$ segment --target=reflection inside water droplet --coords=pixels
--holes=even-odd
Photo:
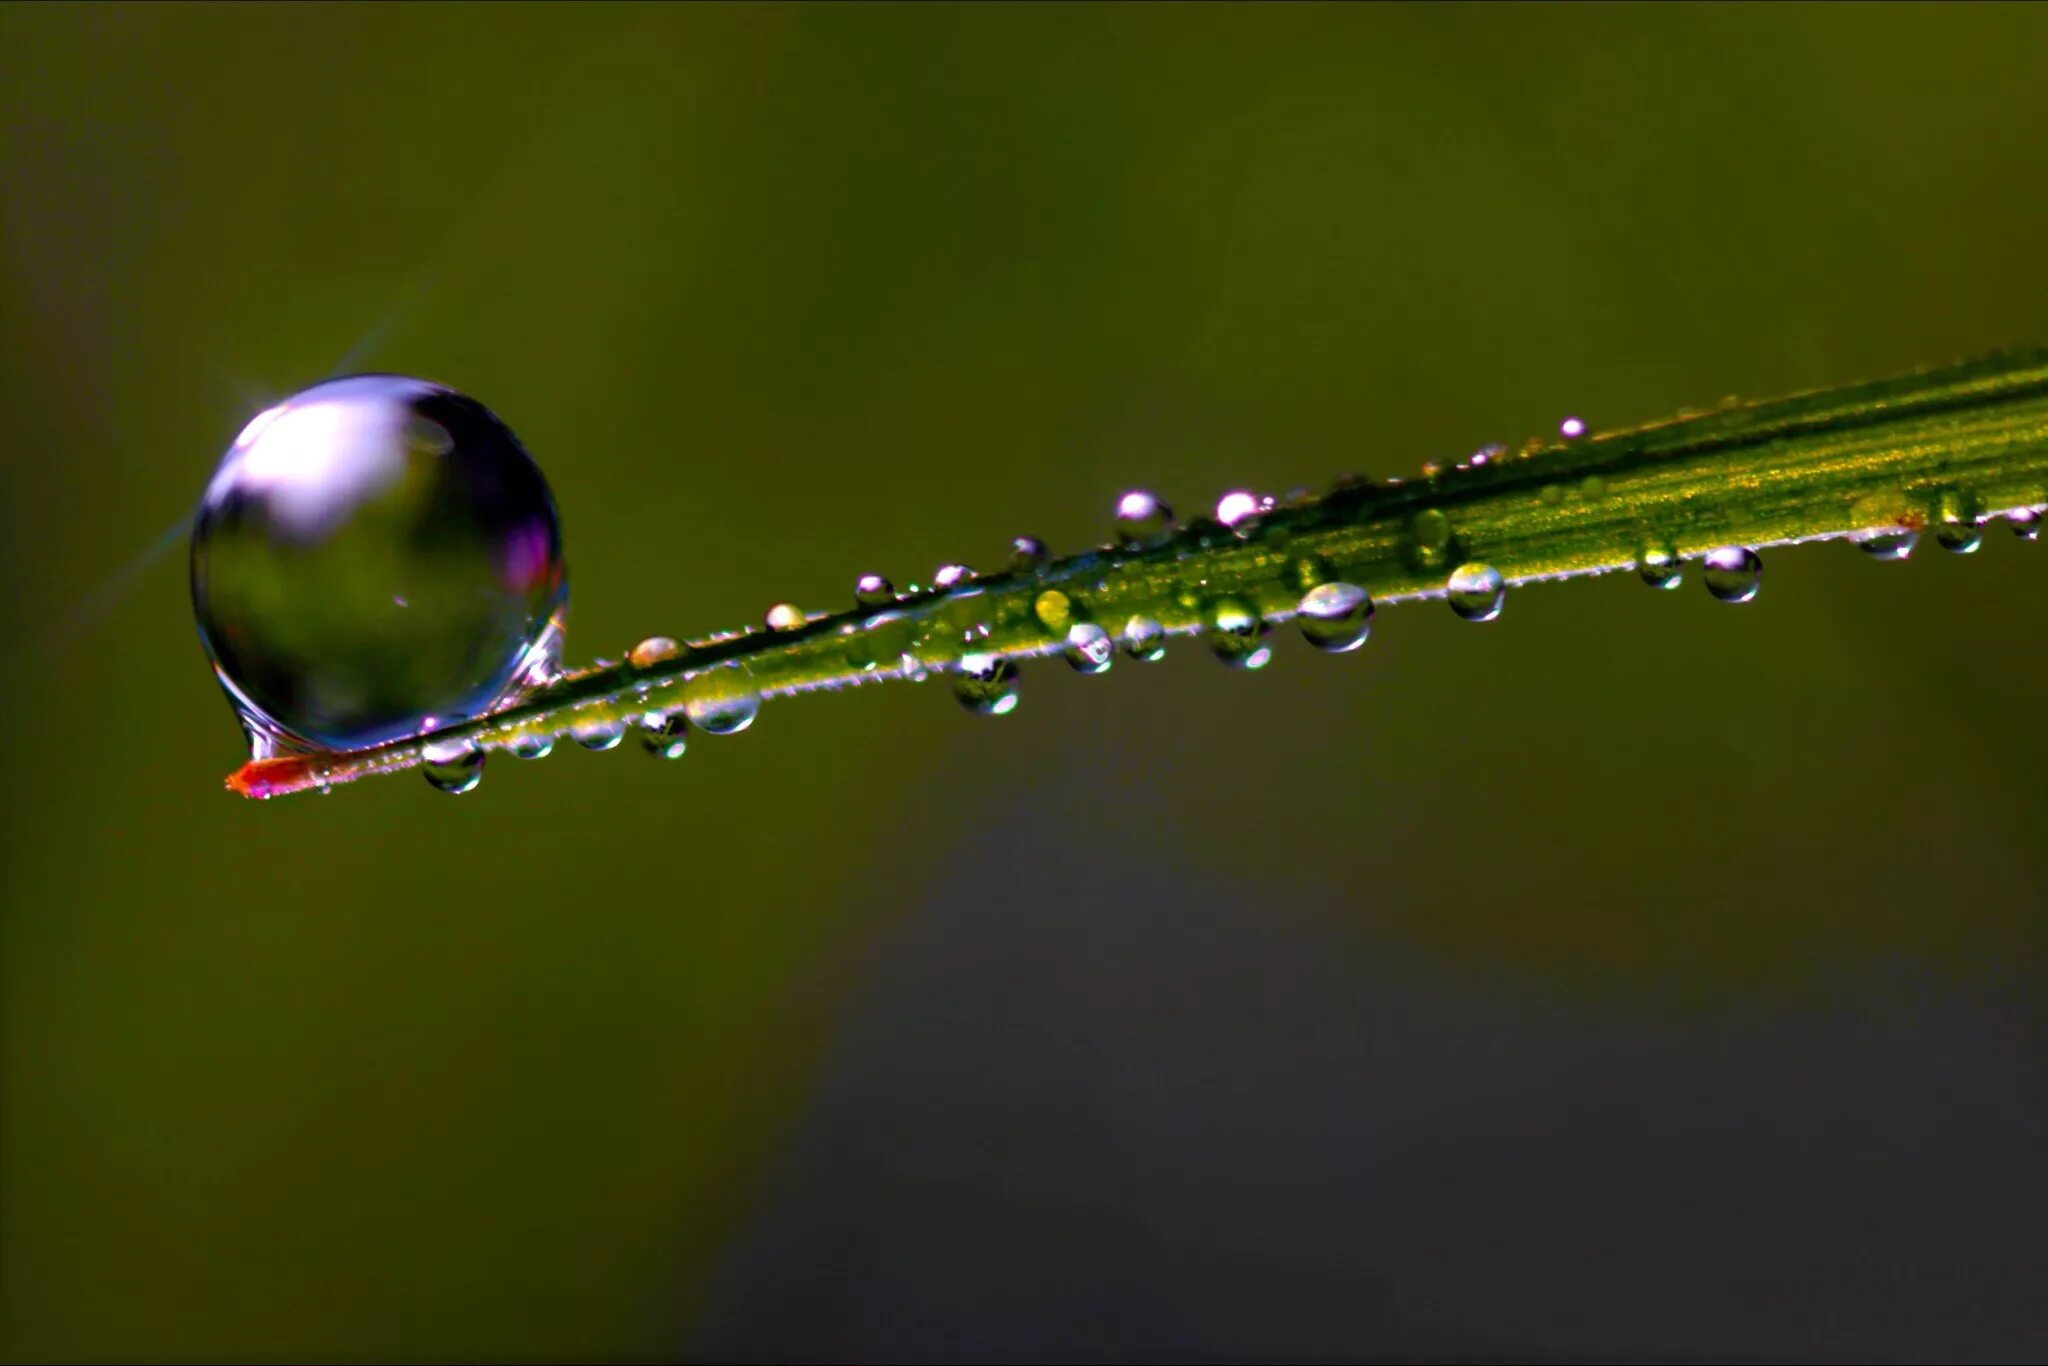
[[[1453,572],[1447,583],[1447,600],[1454,613],[1466,621],[1485,622],[1497,619],[1504,603],[1506,589],[1504,578],[1497,569],[1485,563],[1467,563]]]
[[[1752,548],[1737,546],[1727,546],[1710,550],[1702,561],[1702,580],[1708,592],[1717,600],[1727,603],[1745,603],[1752,600],[1758,592],[1763,567],[1761,558]]]
[[[739,733],[752,724],[760,710],[760,698],[752,688],[746,671],[738,665],[726,664],[693,676],[685,682],[682,691],[683,708],[689,722],[709,735],[727,735]]]
[[[1851,537],[1852,543],[1871,559],[1882,562],[1905,561],[1918,545],[1919,535],[1916,529],[1901,527],[1883,527],[1856,533]]]
[[[1159,622],[1147,616],[1133,616],[1126,623],[1123,630],[1124,649],[1133,659],[1142,662],[1156,662],[1164,657],[1166,650],[1166,633]]]
[[[1677,551],[1668,541],[1653,538],[1645,541],[1639,549],[1637,567],[1640,578],[1649,587],[1662,591],[1674,590],[1682,580],[1682,565]]]
[[[965,708],[978,714],[1001,716],[1014,710],[1020,697],[1016,666],[1009,660],[993,654],[973,653],[962,657],[953,674],[954,694]]]
[[[1062,653],[1072,668],[1086,676],[1107,672],[1114,660],[1114,642],[1103,628],[1093,623],[1084,622],[1074,625],[1068,632]]]
[[[485,752],[473,742],[465,739],[454,739],[425,745],[421,748],[421,770],[428,783],[442,792],[457,795],[471,791],[480,784],[485,760]]]
[[[1238,598],[1223,598],[1212,604],[1206,618],[1206,639],[1217,658],[1231,667],[1246,670],[1258,670],[1270,661],[1272,651],[1267,639],[1271,627],[1250,603]]]
[[[1298,604],[1297,624],[1304,638],[1314,647],[1327,653],[1345,653],[1362,645],[1369,635],[1375,605],[1362,587],[1344,583],[1327,583],[1311,589]]]
[[[594,752],[610,751],[619,744],[625,733],[625,722],[617,720],[588,720],[572,724],[569,734],[579,746]]]
[[[687,721],[681,713],[652,712],[645,715],[638,724],[640,742],[644,751],[656,758],[672,760],[682,757],[687,750]]]

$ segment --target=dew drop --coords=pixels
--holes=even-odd
[[[1157,542],[1171,532],[1173,525],[1173,515],[1170,507],[1147,490],[1133,490],[1124,494],[1117,503],[1114,518],[1114,530],[1117,540],[1126,547],[1137,548]]]
[[[1668,591],[1677,588],[1682,580],[1682,563],[1675,547],[1668,541],[1653,538],[1645,541],[1639,549],[1637,563],[1638,573],[1644,583],[1653,589]]]
[[[1406,531],[1408,557],[1415,567],[1425,569],[1440,567],[1447,560],[1451,534],[1449,520],[1441,510],[1431,508],[1418,511],[1409,521]]]
[[[2008,523],[2014,534],[2022,540],[2032,542],[2039,538],[2043,516],[2043,509],[2035,507],[2014,510],[2008,514]]]
[[[778,602],[769,608],[764,616],[764,623],[767,629],[772,632],[794,630],[806,624],[807,618],[802,609],[788,602]]]
[[[1363,644],[1369,634],[1375,607],[1370,596],[1362,587],[1344,583],[1325,583],[1310,590],[1298,604],[1297,622],[1303,636],[1315,648],[1331,654],[1348,652]]]
[[[887,605],[895,599],[893,584],[882,575],[871,573],[862,575],[856,582],[854,597],[857,606],[870,608]]]
[[[613,719],[599,719],[575,723],[570,727],[570,736],[581,747],[594,752],[610,751],[619,744],[625,733],[625,722]]]
[[[1093,623],[1083,622],[1074,625],[1068,632],[1063,650],[1064,657],[1073,669],[1084,675],[1093,675],[1107,672],[1114,660],[1114,641],[1102,627]]]
[[[512,738],[506,746],[507,751],[515,757],[524,760],[534,760],[548,757],[553,751],[555,739],[552,734],[543,732],[522,734]]]
[[[473,790],[481,781],[485,759],[485,752],[472,741],[465,739],[452,739],[445,741],[429,743],[421,747],[421,770],[429,784],[442,792],[457,795]]]
[[[969,711],[984,715],[1004,715],[1014,710],[1020,697],[1016,667],[1011,661],[998,655],[987,653],[971,653],[961,659],[953,674],[953,685],[956,697]]]
[[[688,724],[683,714],[676,713],[649,712],[638,723],[640,744],[646,753],[664,760],[672,760],[682,757],[686,751]]]
[[[1144,616],[1133,616],[1126,623],[1123,630],[1123,643],[1126,653],[1139,662],[1156,662],[1164,657],[1166,650],[1166,633],[1158,620]]]
[[[1559,425],[1559,436],[1566,441],[1575,441],[1584,437],[1588,430],[1586,422],[1576,415],[1564,418]]]
[[[752,688],[746,671],[736,665],[726,664],[694,675],[683,684],[682,695],[683,710],[689,722],[709,735],[729,735],[744,731],[753,723],[760,709],[760,697]]]
[[[1958,554],[1972,554],[1980,547],[1982,539],[1979,523],[1980,511],[1975,498],[1954,489],[1942,493],[1937,502],[1936,512],[1935,539],[1945,550]]]
[[[1903,527],[1884,527],[1856,533],[1851,537],[1852,543],[1867,556],[1881,562],[1905,561],[1918,545],[1919,533],[1916,529]]]
[[[1029,572],[1042,567],[1050,560],[1050,552],[1045,542],[1034,536],[1022,535],[1011,539],[1010,569],[1017,572]]]
[[[949,563],[939,567],[934,576],[934,586],[942,589],[955,587],[970,581],[976,577],[975,571],[967,565],[956,563]]]
[[[1268,663],[1272,653],[1268,638],[1270,626],[1250,604],[1238,598],[1223,598],[1212,604],[1207,615],[1207,638],[1213,652],[1225,664],[1244,670],[1256,670]]]
[[[1246,490],[1234,490],[1224,494],[1215,506],[1214,521],[1236,531],[1241,523],[1247,524],[1262,511],[1261,499],[1256,495]]]
[[[646,668],[677,655],[681,648],[676,640],[663,636],[651,636],[640,641],[627,652],[627,661],[637,668]]]
[[[1763,566],[1760,556],[1751,548],[1739,546],[1724,546],[1709,551],[1702,560],[1702,580],[1708,592],[1717,600],[1728,603],[1745,603],[1753,599],[1758,592]]]
[[[1453,611],[1465,621],[1484,622],[1493,620],[1500,614],[1506,595],[1505,580],[1497,569],[1484,563],[1469,563],[1461,566],[1451,574],[1447,586],[1447,599]]]

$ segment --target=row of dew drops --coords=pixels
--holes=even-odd
[[[678,709],[647,711],[633,721],[599,720],[571,725],[568,734],[592,752],[615,749],[633,728],[645,753],[670,761],[685,754],[691,729],[710,735],[733,735],[750,727],[761,706],[758,695],[730,684],[730,664],[686,680]],[[1093,676],[1109,671],[1119,647],[1137,662],[1158,662],[1166,654],[1167,630],[1153,617],[1132,614],[1116,636],[1096,622],[1081,619],[1068,595],[1052,588],[1035,597],[1032,614],[1057,638],[1064,632],[1061,655],[1078,674]],[[1294,610],[1294,622],[1309,645],[1330,655],[1354,651],[1368,639],[1376,606],[1365,588],[1335,579],[1312,557],[1290,561],[1289,571],[1303,590]],[[1255,671],[1271,661],[1270,622],[1242,597],[1222,596],[1207,604],[1202,633],[1215,656],[1230,667]],[[1018,669],[1011,657],[969,649],[950,670],[955,697],[972,713],[999,716],[1014,711],[1020,699]],[[1499,569],[1482,562],[1465,562],[1447,574],[1444,597],[1462,620],[1485,623],[1500,616],[1508,584]],[[1733,545],[1713,548],[1700,557],[1702,586],[1723,603],[1749,603],[1760,589],[1763,563],[1754,548]],[[1113,524],[1118,545],[1129,551],[1157,545],[1180,529],[1169,506],[1151,492],[1133,489],[1117,501]],[[423,747],[421,769],[431,786],[453,795],[473,790],[481,780],[486,750],[470,739],[456,739]],[[1982,542],[1980,508],[1968,495],[1950,490],[1936,501],[1933,536],[1950,553],[1973,554]],[[1642,581],[1655,590],[1673,590],[1683,581],[1683,558],[1672,543],[1652,538],[1640,545],[1636,567]],[[1211,520],[1239,536],[1249,536],[1278,500],[1235,489],[1220,497]],[[1919,530],[1890,524],[1854,534],[1850,541],[1877,561],[1904,561],[1918,546]],[[1424,510],[1409,527],[1416,562],[1427,565],[1450,548],[1449,522],[1439,510]],[[858,607],[882,610],[904,598],[884,576],[869,572],[856,581],[853,597]],[[1009,569],[1028,574],[1051,563],[1046,543],[1031,535],[1013,539]],[[627,662],[642,668],[673,658],[684,648],[673,638],[653,635],[628,650]],[[810,621],[803,609],[783,601],[769,608],[763,623],[770,632],[795,630]],[[552,734],[515,735],[505,746],[516,758],[539,759],[553,752]],[[2035,506],[2008,513],[2011,530],[2024,541],[2038,539],[2044,510]],[[957,590],[977,577],[965,564],[949,563],[935,571],[932,587]],[[1494,444],[1477,451],[1457,468],[1479,467],[1503,458],[1506,448]],[[1587,435],[1586,423],[1573,416],[1560,424],[1559,433],[1569,443]],[[922,679],[925,671],[906,653],[905,674]],[[1422,468],[1433,479],[1444,467],[1432,462]],[[1284,501],[1291,505],[1309,495],[1297,489]]]

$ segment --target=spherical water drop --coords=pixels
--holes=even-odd
[[[764,615],[764,624],[770,632],[794,630],[806,624],[807,618],[802,609],[793,604],[785,602],[778,602],[770,607]]]
[[[1448,517],[1439,509],[1430,508],[1419,511],[1408,522],[1405,540],[1409,560],[1415,567],[1425,569],[1439,567],[1447,560],[1451,531]]]
[[[936,572],[934,578],[934,586],[941,589],[955,587],[976,578],[975,571],[967,565],[955,563],[948,563],[940,567]]]
[[[443,792],[458,795],[473,790],[481,781],[485,759],[485,752],[472,741],[463,738],[425,744],[421,750],[421,771],[430,785]]]
[[[1753,599],[1758,592],[1763,567],[1761,558],[1753,549],[1740,546],[1727,546],[1710,550],[1702,561],[1702,579],[1709,593],[1719,601],[1730,603],[1745,603]]]
[[[1105,629],[1093,623],[1083,622],[1075,625],[1068,631],[1063,651],[1066,661],[1079,673],[1090,675],[1106,672],[1113,664],[1115,644]]]
[[[1234,490],[1224,494],[1219,500],[1214,511],[1214,520],[1225,527],[1239,529],[1241,523],[1248,524],[1262,509],[1261,501],[1257,495],[1245,490]]]
[[[548,757],[553,751],[555,740],[553,734],[541,733],[530,733],[514,736],[505,747],[516,759],[531,760]]]
[[[1114,532],[1118,541],[1128,547],[1142,547],[1159,541],[1172,531],[1173,515],[1170,507],[1147,490],[1133,490],[1124,494],[1117,504],[1114,519]]]
[[[1566,441],[1573,441],[1583,438],[1587,433],[1588,427],[1585,421],[1577,416],[1568,416],[1559,423],[1559,436]]]
[[[570,729],[570,736],[579,746],[594,752],[608,751],[616,747],[623,738],[626,727],[624,721],[605,719],[584,721],[573,724]]]
[[[882,575],[870,573],[862,575],[857,581],[855,588],[855,601],[857,606],[870,608],[887,605],[895,599],[893,584]]]
[[[569,594],[559,523],[547,482],[511,432],[482,405],[442,386],[397,376],[356,376],[316,385],[262,413],[243,430],[210,479],[193,525],[190,557],[191,591],[199,633],[218,677],[239,711],[298,747],[337,750],[361,748],[419,733],[427,715],[482,715],[553,669]]]
[[[1314,647],[1327,653],[1346,653],[1363,644],[1369,634],[1375,607],[1370,596],[1362,587],[1344,583],[1326,583],[1310,590],[1298,604],[1297,622],[1303,636]]]
[[[685,717],[679,713],[651,712],[639,720],[639,738],[643,750],[656,758],[672,761],[686,754],[688,726]]]
[[[1270,660],[1272,651],[1267,639],[1271,628],[1252,605],[1238,598],[1224,598],[1211,605],[1207,618],[1207,640],[1218,659],[1235,668],[1253,670],[1261,668]]]
[[[1965,493],[1951,489],[1943,493],[1938,500],[1936,510],[1935,539],[1945,550],[1958,554],[1972,554],[1981,546],[1980,511],[1976,499]]]
[[[1166,650],[1166,633],[1159,622],[1149,617],[1135,616],[1126,621],[1123,631],[1123,644],[1127,654],[1139,662],[1156,662],[1164,657]]]
[[[1917,546],[1920,534],[1916,529],[1905,527],[1884,527],[1856,533],[1851,538],[1853,544],[1873,560],[1891,562],[1906,560]]]
[[[994,654],[974,653],[963,657],[953,674],[954,693],[964,707],[977,714],[1001,716],[1014,710],[1020,697],[1016,666],[1007,659]]]
[[[1018,572],[1028,572],[1043,567],[1050,559],[1050,552],[1045,542],[1034,536],[1024,535],[1013,538],[1011,543],[1012,551],[1009,562],[1010,568]]]
[[[627,652],[627,661],[637,668],[646,668],[677,655],[682,649],[676,640],[663,636],[653,636],[642,640]]]
[[[1469,563],[1461,566],[1451,574],[1447,586],[1447,599],[1453,611],[1465,621],[1484,622],[1493,620],[1499,615],[1505,600],[1506,588],[1503,576],[1492,566],[1481,563]]]
[[[728,664],[694,675],[684,684],[682,692],[683,708],[689,722],[709,735],[727,735],[739,733],[752,724],[760,710],[760,697],[752,688],[746,671],[737,665]]]
[[[1682,563],[1674,546],[1660,539],[1652,539],[1644,542],[1639,551],[1637,563],[1638,572],[1643,582],[1655,590],[1668,591],[1676,588],[1682,580]]]
[[[2043,516],[2043,509],[2036,507],[2016,509],[2008,514],[2008,523],[2014,534],[2024,541],[2035,541],[2039,538]]]

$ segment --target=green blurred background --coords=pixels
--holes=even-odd
[[[1233,675],[1191,650],[1093,682],[1041,667],[1007,722],[972,719],[932,685],[791,702],[673,766],[570,750],[450,801],[410,777],[260,806],[221,793],[240,741],[192,634],[182,547],[122,570],[193,502],[217,455],[259,405],[343,368],[418,372],[479,396],[518,430],[550,476],[566,522],[573,659],[751,621],[775,598],[837,607],[862,570],[913,580],[951,557],[989,566],[1020,531],[1069,550],[1101,538],[1115,493],[1145,483],[1178,502],[1413,466],[1583,414],[1603,426],[2048,340],[2048,12],[2038,8],[1013,8],[7,7],[0,14],[0,423],[9,653],[0,978],[0,1349],[12,1358],[1677,1354],[2031,1356],[2048,1347],[2048,887],[2040,667],[2048,553],[1991,528],[1981,554],[1879,566],[1836,546],[1771,556],[1761,599],[1739,611],[1617,578],[1522,593],[1484,630],[1433,606],[1388,611],[1362,654],[1328,660],[1289,640],[1263,674]]]

